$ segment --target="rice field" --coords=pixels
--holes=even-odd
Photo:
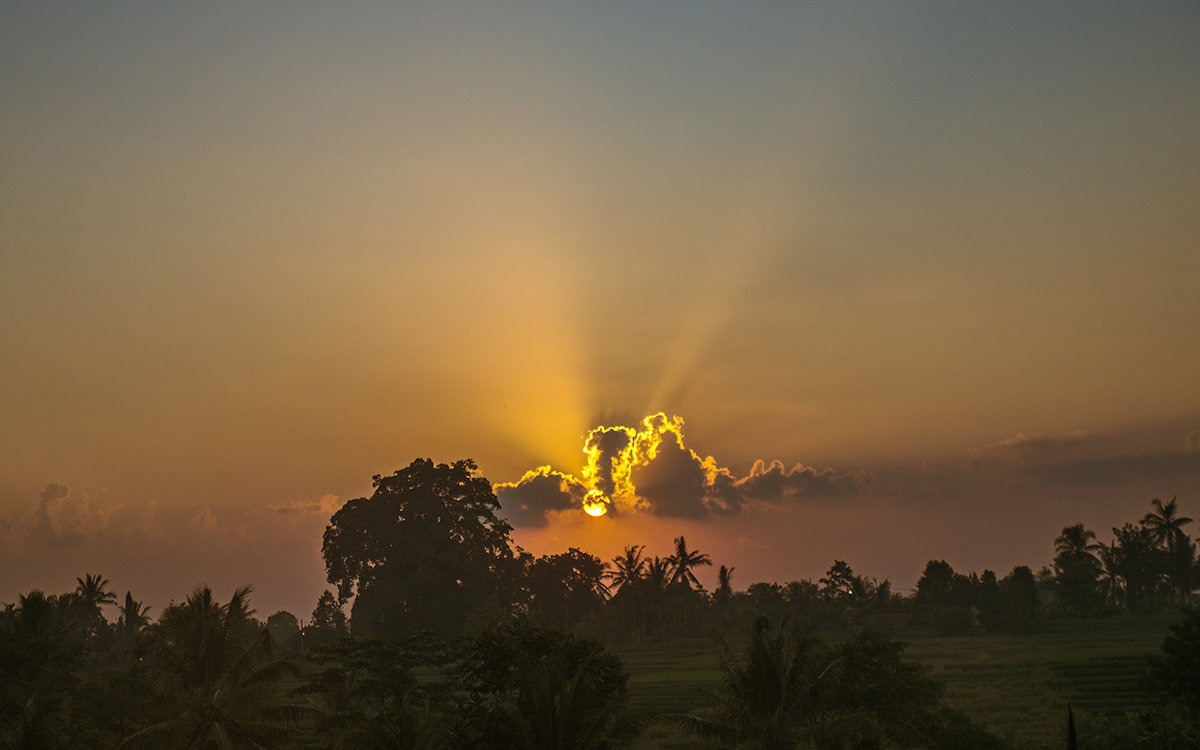
[[[1156,652],[1178,615],[1118,616],[1101,620],[1051,622],[1043,632],[1025,636],[1001,634],[910,638],[906,655],[925,664],[947,685],[944,701],[1022,750],[1063,747],[1068,701],[1073,707],[1082,733],[1090,722],[1153,706],[1140,684],[1148,656]],[[699,638],[655,643],[609,645],[610,650],[621,656],[630,672],[629,690],[634,712],[649,723],[636,749],[703,748],[703,744],[672,725],[652,718],[661,713],[686,713],[705,704],[704,689],[713,689],[720,679],[719,648],[715,640]]]

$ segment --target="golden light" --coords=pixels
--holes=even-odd
[[[602,491],[595,490],[590,490],[582,503],[582,507],[585,513],[593,517],[599,517],[607,514],[607,499]]]
[[[585,503],[583,507],[584,511],[589,515],[595,517],[599,517],[605,515],[607,511],[606,506],[602,503]]]

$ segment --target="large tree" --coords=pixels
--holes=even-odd
[[[333,515],[324,535],[323,553],[329,582],[336,585],[342,600],[355,596],[350,622],[355,635],[393,635],[427,629],[443,634],[458,633],[469,621],[506,611],[512,604],[517,583],[510,541],[511,526],[496,515],[499,504],[488,480],[478,474],[473,460],[460,460],[448,465],[421,458],[391,475],[373,477],[374,491],[370,497],[351,500]]]

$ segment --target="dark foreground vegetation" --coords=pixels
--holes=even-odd
[[[893,593],[888,582],[864,578],[838,560],[818,582],[759,583],[736,592],[731,568],[720,566],[716,591],[704,591],[694,572],[713,561],[679,537],[667,558],[651,557],[634,544],[610,564],[577,549],[536,558],[513,546],[490,485],[467,460],[448,465],[419,460],[388,477],[376,477],[373,496],[350,501],[331,518],[322,547],[332,590],[322,594],[306,626],[286,611],[258,621],[246,587],[222,602],[204,585],[154,618],[130,592],[120,602],[104,577],[86,574],[73,591],[51,596],[34,590],[0,611],[0,748],[619,748],[623,747],[910,748],[1067,747],[1067,707],[1056,695],[1077,702],[1079,747],[1200,748],[1200,614],[1190,608],[1197,558],[1176,501],[1156,501],[1141,522],[1116,529],[1106,545],[1082,524],[1066,528],[1055,541],[1054,569],[1015,568],[1006,575],[961,573],[942,560],[929,561],[913,596]],[[1045,719],[1028,731],[1003,716],[1013,699],[1001,690],[972,698],[972,685],[1003,685],[1008,679],[1033,689]],[[1127,633],[1129,623],[1155,623],[1157,641],[1127,648],[1105,647],[1080,660],[1067,655],[1101,632]],[[1160,645],[1152,660],[1142,648]]]

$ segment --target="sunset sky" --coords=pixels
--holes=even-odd
[[[666,556],[676,535],[735,570],[733,585],[820,577],[835,558],[904,590],[932,557],[966,571],[1048,564],[1060,528],[1082,521],[1108,542],[1110,527],[1141,518],[1153,497],[1177,496],[1184,515],[1200,514],[1200,3],[991,3],[130,3],[0,2],[0,603],[36,587],[59,593],[90,571],[160,608],[204,580],[223,594],[251,582],[260,616],[287,608],[306,620],[325,585],[319,538],[332,511],[415,458],[474,459],[498,488],[516,543],[539,555],[577,546],[609,560],[630,543]],[[580,493],[611,480],[611,449],[641,433],[656,452],[633,461],[627,495],[598,520],[579,512]],[[608,436],[600,476],[588,479],[585,441]]]

